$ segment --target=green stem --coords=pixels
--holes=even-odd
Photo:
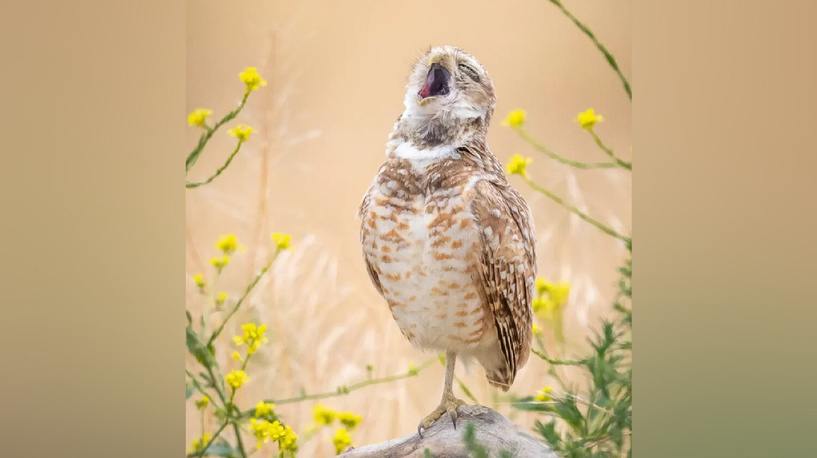
[[[332,392],[318,393],[310,395],[305,394],[295,397],[279,400],[275,400],[265,399],[264,402],[280,405],[310,400],[323,399],[345,395],[353,391],[369,386],[392,382],[416,376],[421,371],[431,365],[438,358],[434,357],[427,360],[411,371],[403,374],[389,376],[377,379],[368,379],[352,385],[341,387]],[[242,413],[241,417],[248,417],[254,415],[254,410],[249,410]]]
[[[210,395],[206,391],[204,387],[202,387],[200,383],[190,371],[186,369],[186,373],[193,383],[198,392],[207,397],[210,398]],[[209,400],[215,405],[213,406],[219,407],[217,403],[212,399]]]
[[[205,126],[205,131],[201,136],[197,145],[186,159],[186,172],[188,172],[196,162],[206,144],[219,127],[235,118],[243,108],[249,95],[250,91],[247,90],[237,108],[227,114],[211,128]]]
[[[272,258],[259,272],[250,284],[248,285],[243,294],[239,299],[233,308],[224,319],[221,324],[211,336],[208,342],[208,348],[223,330],[224,327],[229,320],[238,310],[243,302],[260,280],[273,264],[280,250],[281,249],[276,249],[276,251]]]
[[[240,429],[237,422],[233,422],[233,426],[237,442],[238,449],[242,457],[242,458],[246,458],[246,454],[240,432]]]
[[[223,171],[229,166],[231,162],[238,152],[240,148],[244,141],[239,140],[238,144],[234,150],[227,159],[225,163],[211,176],[207,180],[200,182],[190,182],[186,183],[186,188],[194,188],[211,183],[215,178],[222,174]]]
[[[541,352],[535,349],[530,349],[533,353],[542,359],[553,365],[564,365],[581,366],[585,364],[585,362],[580,360],[564,360],[552,359],[543,352]]]
[[[573,14],[564,7],[560,0],[548,0],[555,5],[581,30],[591,39],[596,46],[603,54],[608,62],[615,71],[621,80],[625,90],[630,100],[632,99],[631,88],[629,83],[620,70],[614,57],[606,48],[603,44],[601,44],[590,29],[576,18]]]
[[[628,244],[631,243],[631,238],[622,235],[618,233],[610,227],[591,217],[574,206],[566,202],[560,197],[543,187],[537,184],[526,175],[522,175],[529,186],[550,198],[552,200],[578,216],[585,221],[596,227],[606,234],[621,240]]]
[[[458,376],[454,375],[454,378],[457,382],[460,388],[466,396],[467,397],[471,400],[477,405],[481,405],[481,404],[477,398],[475,397],[471,391],[465,384]]]
[[[608,163],[585,163],[568,159],[551,151],[545,146],[534,139],[522,128],[518,126],[514,128],[520,136],[536,149],[544,154],[560,163],[581,169],[587,169],[610,168],[618,167],[617,163],[606,162]]]
[[[598,146],[620,166],[629,170],[632,170],[632,163],[619,159],[610,148],[606,146],[592,128],[588,129],[588,131],[592,136]]]
[[[192,454],[186,455],[189,457],[203,457],[210,445],[212,445],[219,436],[222,431],[226,428],[229,422],[224,422],[220,427],[214,434],[210,440],[198,451]]]
[[[566,385],[556,369],[556,365],[551,364],[547,372],[554,377],[559,385],[563,390],[567,390],[567,385]],[[536,351],[534,348],[531,348],[532,352],[541,358],[547,361],[549,360],[546,352],[544,343],[540,337],[536,335],[536,339],[538,343],[540,348],[542,348],[541,353]]]

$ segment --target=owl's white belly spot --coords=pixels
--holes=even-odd
[[[466,352],[480,346],[488,329],[478,290],[470,269],[475,244],[479,241],[473,219],[464,202],[461,189],[447,189],[428,196],[415,197],[413,201],[404,201],[381,194],[373,196],[381,204],[373,205],[367,218],[372,218],[375,222],[366,245],[367,255],[378,271],[383,294],[401,331],[417,347],[430,350],[455,349]]]

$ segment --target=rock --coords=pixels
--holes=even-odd
[[[423,457],[427,448],[434,458],[472,458],[473,454],[467,450],[463,437],[467,423],[473,424],[477,443],[484,447],[490,457],[500,457],[500,451],[508,451],[515,457],[557,458],[557,456],[541,439],[526,431],[497,412],[484,406],[466,405],[458,409],[459,414],[456,431],[447,415],[434,422],[428,430],[424,431],[422,440],[417,433],[411,435],[377,444],[352,449],[341,454],[342,458],[406,458]]]

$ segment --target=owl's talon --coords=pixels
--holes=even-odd
[[[460,406],[465,405],[465,402],[456,398],[452,395],[448,396],[445,396],[438,407],[430,414],[423,419],[418,426],[418,435],[423,439],[422,430],[427,430],[433,422],[439,419],[443,414],[448,413],[455,430],[456,428],[456,420],[458,416],[457,408]]]

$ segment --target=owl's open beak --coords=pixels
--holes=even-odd
[[[447,69],[438,63],[433,63],[431,66],[426,78],[424,85],[418,94],[421,102],[428,98],[441,95],[445,95],[449,93],[449,83],[451,75]]]

